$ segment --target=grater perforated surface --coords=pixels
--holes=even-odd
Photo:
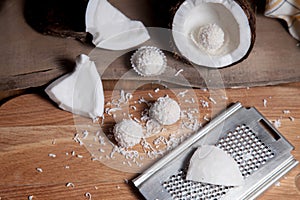
[[[185,178],[186,174],[185,170],[181,170],[178,174],[171,176],[168,180],[163,183],[163,187],[168,191],[174,200],[183,200],[192,199],[196,200],[205,199],[218,199],[225,195],[227,192],[231,187],[226,186],[216,185],[201,183],[190,181]]]
[[[229,132],[216,143],[215,145],[226,152],[234,158],[238,165],[241,172],[244,177],[248,177],[266,163],[270,159],[274,157],[274,154],[271,149],[258,138],[257,134],[244,124],[238,126],[231,132]],[[180,199],[184,200],[191,199],[219,199],[225,195],[232,187],[228,187],[224,186],[201,183],[190,181],[185,179],[186,174],[186,170],[181,170],[178,174],[170,176],[168,180],[163,182],[163,186],[170,194],[174,200]]]
[[[276,128],[254,108],[245,108],[240,103],[236,103],[228,109],[212,120],[209,124],[202,128],[173,150],[133,180],[134,185],[138,188],[145,198],[150,200],[157,199],[171,200],[204,199],[220,199],[227,200],[236,199],[251,200],[256,198],[288,172],[296,166],[298,162],[291,153],[294,148]],[[229,154],[237,163],[245,181],[243,185],[236,187],[228,187],[194,182],[186,180],[186,169],[190,159],[197,148],[204,144],[215,145]]]

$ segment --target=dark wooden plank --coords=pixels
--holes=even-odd
[[[24,0],[12,0],[10,1],[4,1],[0,14],[1,34],[0,39],[1,45],[0,50],[1,54],[0,63],[0,91],[15,90],[41,86],[45,85],[63,74],[69,72],[73,69],[75,57],[82,53],[89,54],[94,47],[90,44],[84,44],[75,40],[42,35],[36,32],[28,26],[23,17],[23,4]],[[272,85],[281,83],[294,82],[300,80],[300,49],[296,46],[297,41],[292,38],[284,28],[277,20],[264,17],[261,13],[257,13],[257,39],[253,50],[248,59],[243,62],[230,67],[218,70],[212,70],[205,68],[200,68],[202,72],[200,75],[195,68],[184,64],[168,56],[169,62],[169,66],[175,70],[184,69],[183,74],[189,85],[197,87],[206,87],[206,82],[210,80],[215,80],[215,75],[221,76],[221,81],[225,87],[244,87],[266,85]],[[110,2],[131,18],[141,20],[148,26],[155,26],[149,0],[143,0],[139,1],[133,0],[112,0]],[[130,53],[113,60],[113,62],[102,76],[102,80],[119,80],[130,69],[129,60]],[[163,79],[168,82],[175,83],[181,85],[188,85],[168,74]],[[127,80],[135,80],[139,77],[133,73],[126,77]],[[101,62],[98,66],[101,70],[105,67]],[[112,55],[108,55],[110,59],[114,58],[111,51]]]

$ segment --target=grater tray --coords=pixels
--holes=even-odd
[[[138,177],[133,180],[133,184],[136,186],[146,199],[152,200],[181,199],[179,200],[196,199],[254,199],[299,163],[290,153],[294,148],[273,126],[270,122],[263,117],[255,108],[245,108],[240,103],[236,103],[213,120],[211,122],[153,165]],[[243,185],[238,187],[229,187],[189,181],[185,179],[187,167],[190,159],[196,149],[203,144],[207,144],[214,145],[222,149],[234,158],[237,163],[245,181]]]

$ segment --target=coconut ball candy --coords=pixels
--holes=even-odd
[[[153,76],[162,74],[165,70],[167,62],[166,56],[164,54],[159,48],[151,46],[145,46],[141,47],[132,55],[131,60],[131,64],[133,68],[139,75],[144,76]]]
[[[124,147],[126,148],[131,147],[139,143],[142,137],[144,136],[142,127],[141,126],[141,125],[136,122],[132,120],[127,119],[123,119],[123,120],[115,125],[113,131],[115,140],[117,141],[119,146]]]
[[[214,54],[217,50],[221,48],[224,43],[224,31],[216,24],[207,24],[203,26],[191,32],[191,38],[194,43],[205,51],[209,53]]]
[[[160,97],[151,107],[149,111],[149,114],[151,118],[157,120],[160,124],[165,125],[171,125],[177,122],[180,118],[180,108],[177,102],[174,100],[168,97]]]

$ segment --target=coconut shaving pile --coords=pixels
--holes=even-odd
[[[175,109],[180,113],[179,120],[177,113],[175,123],[171,125],[165,125],[155,118],[151,113],[153,109],[157,110],[154,105],[163,100],[167,102],[173,102],[175,98],[173,99],[166,94],[166,90],[157,87],[153,92],[149,92],[143,96],[136,96],[129,92],[123,90],[117,91],[105,105],[105,113],[99,122],[102,127],[95,129],[86,131],[82,130],[82,132],[75,135],[74,140],[81,145],[85,145],[92,155],[92,160],[97,160],[110,166],[110,162],[114,162],[114,166],[119,165],[120,169],[136,172],[141,171],[181,143],[193,133],[202,127],[202,123],[207,123],[210,119],[210,112],[212,107],[221,100],[217,98],[207,97],[201,98],[193,96],[189,90],[178,90],[173,93],[176,98],[176,104],[180,107]],[[128,137],[121,131],[116,131],[115,124],[110,124],[113,119],[119,123],[125,119],[136,126],[135,128],[140,126],[139,131],[134,131],[133,135]],[[290,117],[291,121],[295,120],[291,115],[290,110],[282,110],[283,117]],[[126,132],[133,132],[134,126],[127,125]],[[203,91],[209,94],[209,91],[205,90]],[[280,118],[276,121],[280,124]],[[165,105],[160,108],[167,108]],[[163,109],[158,109],[161,113]],[[221,99],[225,99],[222,95]],[[116,138],[117,134],[120,138]]]
[[[144,96],[133,96],[132,93],[122,90],[113,96],[111,100],[105,103],[105,113],[99,122],[101,126],[100,130],[83,130],[75,135],[74,140],[80,144],[85,146],[92,154],[92,160],[98,160],[104,163],[114,162],[114,166],[116,166],[115,162],[117,161],[122,169],[125,168],[135,171],[139,171],[153,163],[156,159],[161,157],[177,146],[202,126],[200,121],[204,121],[204,115],[201,120],[198,104],[201,106],[198,101],[197,97],[192,96],[188,90],[182,91],[178,90],[176,93],[177,101],[169,97],[164,90],[157,88],[152,93],[148,93]],[[151,108],[162,113],[158,114],[159,116],[167,114],[170,118],[159,121],[151,113]],[[120,122],[115,125],[107,127],[105,120],[111,121],[112,118]],[[212,104],[207,97],[205,101],[207,105]],[[132,113],[140,112],[140,116]],[[163,106],[155,106],[155,105],[165,104]],[[170,112],[175,112],[170,116]],[[131,135],[127,135],[124,133],[130,133]],[[164,108],[159,110],[158,107]],[[208,110],[209,108],[202,107]],[[122,124],[123,128],[119,125]]]

